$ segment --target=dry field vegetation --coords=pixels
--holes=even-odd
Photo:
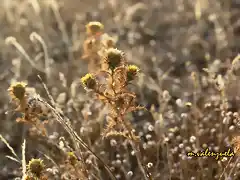
[[[240,0],[80,0],[1,0],[0,23],[0,133],[0,180],[162,180],[240,180],[240,163],[238,155],[240,154],[240,78]],[[207,150],[214,152],[234,151],[235,157],[188,157],[187,153]]]

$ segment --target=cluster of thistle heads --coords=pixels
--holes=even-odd
[[[145,109],[136,104],[136,95],[128,89],[128,85],[137,78],[140,70],[136,65],[128,65],[125,56],[123,52],[115,47],[115,43],[111,37],[103,33],[103,25],[98,22],[90,22],[86,27],[88,37],[86,41],[87,45],[84,50],[84,55],[88,55],[89,63],[93,62],[92,59],[99,61],[97,63],[103,64],[105,65],[97,67],[96,73],[89,73],[81,78],[81,83],[85,89],[94,92],[98,100],[100,100],[109,106],[109,111],[107,121],[107,125],[103,133],[103,137],[113,136],[111,135],[123,136],[132,140],[138,140],[138,137],[134,135],[134,130],[129,120],[124,116],[136,110]],[[47,121],[49,114],[51,114],[51,110],[44,100],[36,93],[34,88],[28,88],[27,83],[21,82],[14,82],[8,90],[11,97],[12,101],[16,106],[15,112],[16,111],[21,113],[21,117],[17,118],[17,122],[22,122],[31,124],[33,128],[40,130],[41,135],[48,135],[44,125]],[[28,167],[25,180],[34,179],[39,179],[44,180],[45,177],[42,174],[44,167],[44,165],[41,159],[32,159],[27,166]],[[75,165],[77,160],[75,154],[68,154],[69,158],[69,164]],[[42,121],[45,117],[46,121]]]
[[[104,27],[100,22],[91,22],[86,25],[86,31],[88,35],[88,37],[85,42],[85,43],[90,44],[93,46],[88,46],[88,48],[84,49],[84,54],[93,55],[93,49],[94,51],[95,49],[99,59],[98,60],[100,64],[104,64],[106,68],[101,67],[95,72],[106,72],[104,73],[115,75],[120,72],[120,73],[124,73],[125,77],[123,77],[122,82],[123,80],[125,84],[130,82],[135,79],[140,69],[137,66],[133,65],[128,65],[126,62],[124,54],[122,51],[115,48],[116,42],[114,42],[113,38],[108,35],[105,33],[103,33]],[[87,74],[81,79],[82,83],[86,88],[91,89],[95,89],[97,84],[94,74],[88,73],[90,74]]]
[[[124,118],[125,115],[133,111],[143,108],[135,104],[136,95],[132,92],[128,90],[128,86],[136,78],[139,73],[140,69],[135,65],[129,65],[126,60],[125,54],[120,50],[113,46],[115,45],[109,35],[108,38],[101,38],[103,35],[103,25],[98,22],[90,22],[87,26],[87,32],[90,37],[92,44],[96,47],[97,51],[97,55],[99,63],[105,64],[99,68],[95,73],[89,73],[81,78],[81,82],[85,89],[92,91],[96,94],[99,99],[109,105],[110,109],[108,124],[103,136],[114,135],[123,135],[129,137],[130,129],[132,129]],[[85,52],[90,52],[89,49]],[[112,130],[115,129],[115,131]]]

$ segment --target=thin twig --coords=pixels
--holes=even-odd
[[[45,73],[45,70],[43,68],[37,67],[33,60],[30,57],[24,49],[17,41],[15,37],[8,37],[7,39],[6,37],[5,43],[8,45],[13,45],[24,57],[30,64],[32,67],[41,72]]]
[[[24,138],[24,141],[22,145],[22,171],[23,177],[22,175],[22,180],[25,180],[26,176],[27,169],[26,168],[26,158],[25,154],[26,150],[26,141]]]
[[[48,82],[49,81],[51,73],[50,62],[49,54],[48,51],[47,46],[43,39],[40,35],[35,32],[32,32],[30,35],[30,39],[33,43],[36,40],[41,44],[43,49],[45,62],[45,70],[47,78]]]

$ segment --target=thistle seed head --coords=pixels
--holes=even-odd
[[[81,78],[81,83],[82,81],[83,86],[89,89],[95,89],[97,83],[95,77],[91,74],[89,73],[87,74]]]
[[[113,48],[109,48],[107,51],[106,58],[105,56],[106,60],[106,61],[110,69],[113,70],[121,64],[123,57],[123,52],[117,49]]]
[[[21,99],[22,101],[24,97],[26,92],[26,88],[27,84],[23,82],[17,82],[15,83],[14,83],[10,86],[8,90],[10,95],[12,99],[17,99],[21,101]]]
[[[41,174],[44,169],[45,165],[44,166],[43,160],[39,159],[31,159],[28,164],[27,167],[29,172],[37,176],[38,177],[40,177]]]
[[[128,65],[127,68],[127,80],[128,82],[134,80],[140,70],[137,66],[133,65]]]

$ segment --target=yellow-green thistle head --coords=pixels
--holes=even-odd
[[[127,68],[127,81],[129,82],[135,79],[135,78],[140,70],[136,65],[128,65]]]
[[[27,167],[28,171],[38,177],[40,177],[41,174],[45,167],[44,162],[43,164],[43,160],[39,159],[31,159],[28,164]]]
[[[83,86],[89,89],[95,89],[97,84],[96,80],[94,76],[91,74],[89,73],[87,74],[81,78],[81,83],[82,81]]]
[[[17,99],[21,101],[21,99],[22,101],[24,97],[26,92],[26,88],[27,84],[23,82],[14,82],[16,83],[11,83],[13,84],[9,87],[8,92],[9,90],[9,95],[10,95],[12,99]]]

